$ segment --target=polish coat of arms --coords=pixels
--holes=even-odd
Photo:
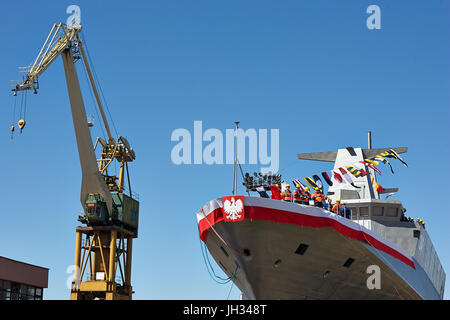
[[[242,196],[231,196],[227,197],[223,197],[223,210],[224,220],[229,222],[233,222],[242,221],[244,218],[244,197]]]

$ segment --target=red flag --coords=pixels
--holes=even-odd
[[[373,165],[371,164],[369,164],[369,167],[375,171],[379,174],[381,175],[381,171]]]
[[[381,171],[372,164],[364,161],[359,161],[362,163],[366,165],[370,168],[372,169],[381,175]]]
[[[294,179],[293,182],[296,187],[299,186],[302,191],[305,192],[305,191],[304,187],[305,188],[301,182],[297,179]]]
[[[333,175],[333,178],[340,183],[344,182],[343,181],[343,180],[340,174],[334,171],[332,171]]]
[[[383,189],[381,185],[379,184],[377,183],[379,182],[375,182],[376,186],[376,190],[378,193],[382,193],[383,191]]]
[[[282,199],[279,187],[278,187],[275,185],[271,186],[270,185],[271,194],[271,198],[276,200],[280,200]]]

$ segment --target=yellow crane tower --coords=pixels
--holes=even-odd
[[[16,96],[18,91],[33,90],[36,94],[39,87],[38,78],[58,56],[62,57],[82,173],[80,200],[85,213],[77,219],[86,226],[76,228],[75,264],[74,279],[72,283],[71,300],[99,299],[114,300],[132,298],[131,273],[132,251],[132,240],[138,236],[139,203],[133,196],[127,164],[135,159],[135,153],[125,138],[120,135],[116,140],[112,136],[110,130],[85,52],[80,36],[81,25],[70,26],[60,23],[53,26],[33,65],[25,68],[26,75],[23,80],[14,82],[12,90]],[[99,137],[93,145],[75,64],[81,58],[83,62],[108,136],[108,141]],[[120,164],[118,176],[110,173],[113,160]],[[100,159],[96,158],[96,147],[101,146]],[[125,178],[128,184],[128,193],[125,189]],[[88,264],[90,273],[86,272]],[[24,124],[23,120],[21,130]]]

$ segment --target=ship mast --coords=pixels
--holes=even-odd
[[[371,174],[366,178],[368,182],[368,184],[372,187],[370,188],[369,189],[370,193],[370,197],[373,199],[375,198],[379,198],[379,195],[377,191],[375,196],[374,187],[374,181],[376,184],[376,175],[373,169],[372,169],[367,166],[365,166],[365,170],[369,172]],[[372,148],[372,136],[371,131],[368,131],[368,149],[366,150],[371,150]],[[373,182],[369,179],[373,178]]]
[[[234,170],[234,174],[233,189],[232,193],[235,197],[236,196],[237,188],[237,166],[238,162],[237,151],[238,137],[239,121],[235,121],[236,128],[235,139],[235,155]]]

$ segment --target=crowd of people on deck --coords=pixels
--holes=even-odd
[[[341,202],[338,198],[333,205],[331,199],[327,197],[322,193],[320,189],[316,189],[312,195],[310,192],[309,187],[302,189],[300,185],[296,185],[296,189],[292,192],[291,192],[289,183],[285,185],[285,189],[280,193],[279,185],[277,184],[275,189],[271,188],[272,190],[271,198],[276,200],[280,200],[289,202],[293,202],[299,204],[309,205],[313,202],[313,205],[317,207],[324,208],[336,214],[349,218],[350,212]]]
[[[312,194],[309,191],[309,187],[301,188],[300,185],[296,185],[296,189],[292,192],[291,192],[289,183],[285,185],[285,189],[281,192],[278,184],[271,187],[272,192],[271,194],[271,198],[276,200],[280,200],[289,202],[293,202],[298,204],[309,205],[314,205],[314,206],[326,209],[334,213],[347,218],[350,218],[350,210],[344,206],[346,205],[341,203],[340,199],[337,199],[333,205],[331,199],[327,197],[318,189]],[[408,221],[413,222],[416,220],[411,217],[407,217],[402,213],[401,221]],[[425,222],[421,219],[417,217],[417,223],[425,228]]]

